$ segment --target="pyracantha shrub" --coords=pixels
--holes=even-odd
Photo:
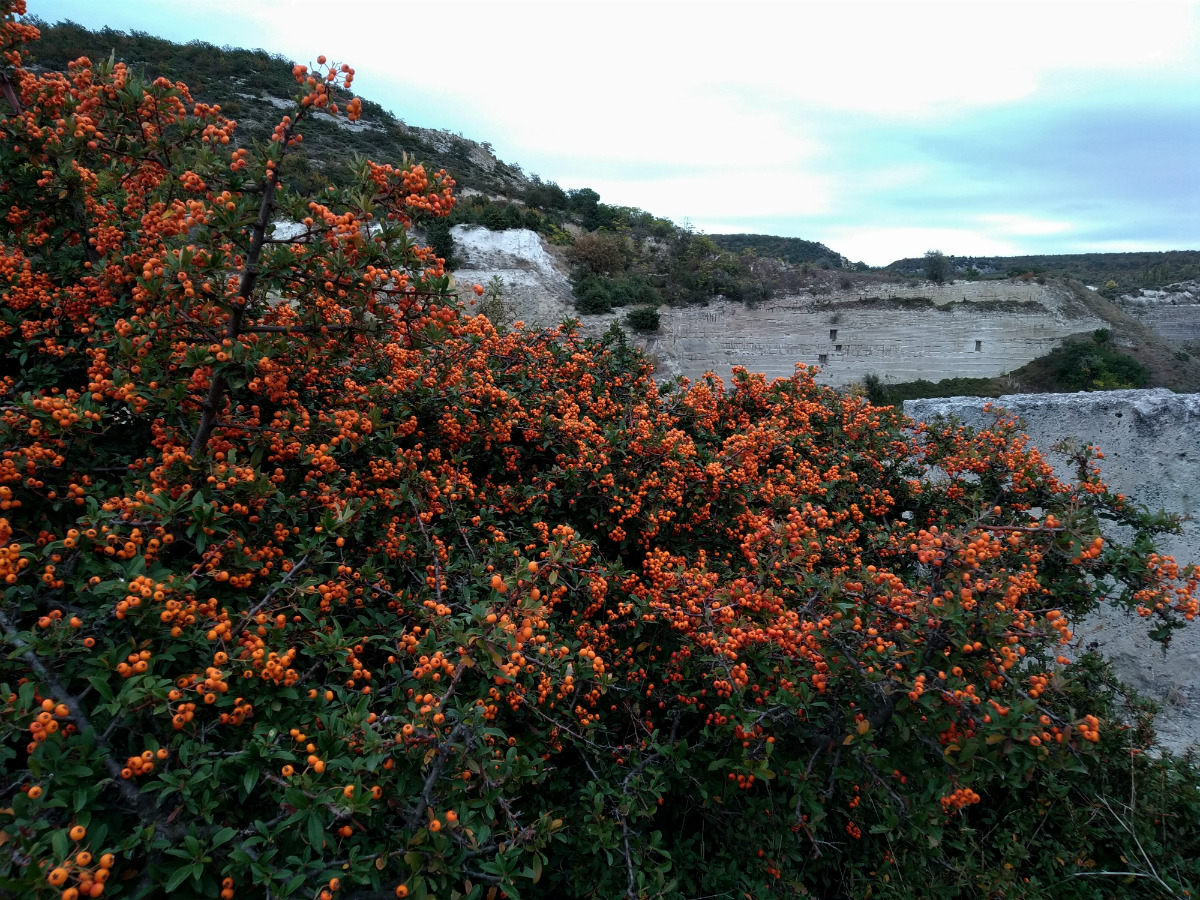
[[[1068,658],[1072,620],[1104,599],[1138,610],[1166,636],[1196,612],[1196,577],[1152,552],[1154,522],[1100,484],[1093,449],[1080,452],[1078,481],[1062,483],[1007,419],[977,434],[946,425],[914,427],[893,410],[819,387],[806,369],[771,385],[751,374],[662,387],[617,332],[589,343],[572,329],[499,331],[459,300],[441,259],[408,238],[408,226],[445,216],[454,204],[451,178],[414,164],[358,163],[356,185],[302,198],[280,184],[280,166],[313,116],[357,114],[348,65],[296,66],[296,104],[263,146],[239,146],[234,123],[178,85],[80,58],[65,74],[33,74],[23,48],[36,37],[19,0],[2,0],[5,110],[0,118],[0,533],[0,895],[27,897],[443,897],[1086,896],[1185,891],[1200,857],[1195,786],[1184,763],[1140,757],[1151,728],[1093,657]],[[1128,546],[1099,536],[1104,519],[1133,528]]]

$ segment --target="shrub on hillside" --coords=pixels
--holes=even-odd
[[[957,377],[942,379],[935,383],[925,379],[919,379],[909,382],[887,383],[872,373],[863,378],[863,388],[871,402],[878,405],[901,405],[905,400],[928,398],[964,396],[998,397],[1002,392],[999,380],[992,378]]]
[[[1128,389],[1145,387],[1150,381],[1150,372],[1135,358],[1116,349],[1111,342],[1111,336],[1107,329],[1098,329],[1090,341],[1070,340],[1049,353],[1044,362],[1062,390],[1079,391]]]
[[[625,318],[632,330],[643,333],[649,333],[658,331],[660,327],[660,316],[656,308],[646,306],[641,306],[630,311]]]
[[[960,896],[1064,897],[1195,889],[1200,846],[1195,769],[1138,755],[1151,733],[1094,659],[1062,656],[1072,620],[1107,595],[1168,631],[1196,612],[1196,579],[1150,551],[1154,522],[1101,485],[1085,452],[1076,482],[1062,483],[1004,419],[978,435],[944,424],[914,428],[893,411],[819,387],[805,368],[772,385],[747,373],[662,389],[616,330],[590,343],[571,330],[502,332],[461,308],[433,251],[411,245],[406,226],[442,217],[454,206],[450,177],[412,165],[357,164],[354,185],[305,198],[277,185],[279,169],[331,81],[349,88],[349,67],[296,67],[297,103],[264,147],[238,148],[233,125],[170,82],[143,83],[123,67],[76,61],[68,75],[32,75],[17,54],[35,34],[13,18],[20,0],[0,0],[14,109],[0,115],[2,382],[0,482],[0,636],[0,892],[23,897],[431,897]],[[1132,547],[1100,539],[1101,518],[1132,527]],[[305,224],[290,241],[271,239],[276,216]]]
[[[582,273],[597,276],[611,276],[620,274],[628,268],[630,257],[629,240],[623,235],[606,232],[591,232],[580,235],[567,250],[567,256],[572,265]]]
[[[430,222],[425,228],[425,234],[431,248],[438,258],[443,259],[445,270],[457,268],[459,262],[455,254],[455,241],[447,219],[443,218]]]

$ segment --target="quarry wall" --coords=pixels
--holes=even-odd
[[[1098,329],[1105,324],[1062,287],[1032,283],[989,282],[946,285],[872,285],[869,292],[855,290],[777,298],[752,308],[721,300],[704,307],[661,309],[661,333],[645,341],[646,349],[656,357],[664,374],[696,378],[711,370],[725,378],[736,364],[769,377],[790,377],[797,362],[821,367],[820,383],[846,387],[873,373],[887,383],[962,376],[987,377],[1003,375],[1048,352],[1069,336]]]
[[[1200,435],[1200,394],[1178,395],[1165,389],[1068,394],[1004,395],[993,404],[1021,417],[1032,441],[1054,465],[1058,476],[1068,478],[1073,474],[1066,455],[1049,449],[1061,439],[1072,438],[1080,443],[1097,445],[1104,453],[1100,474],[1109,487],[1155,510],[1160,509],[1186,517],[1180,535],[1164,535],[1159,541],[1159,551],[1173,555],[1180,564],[1200,563]],[[1105,609],[1075,626],[1075,651],[1096,645],[1132,687],[1164,704],[1157,726],[1162,747],[1177,752],[1200,747],[1200,621],[1177,633],[1166,653],[1146,636],[1146,624],[1135,615]],[[905,402],[904,412],[918,422],[952,414],[964,424],[980,427],[995,422],[995,414],[983,411],[987,398],[959,397]]]
[[[821,367],[820,383],[845,387],[873,374],[893,382],[961,376],[989,377],[1003,375],[1050,351],[1067,337],[1100,329],[1105,323],[1062,286],[1018,281],[938,285],[901,282],[839,289],[828,284],[752,306],[720,299],[704,307],[660,308],[660,332],[634,338],[653,358],[662,377],[682,375],[695,380],[711,370],[727,381],[734,365],[772,377],[790,377],[797,362]],[[575,311],[567,270],[536,233],[525,230],[491,232],[481,227],[455,226],[453,233],[461,263],[454,273],[460,282],[486,284],[496,275],[503,281],[508,318],[546,328],[569,317],[581,319],[583,333],[597,336],[626,313],[582,317]]]

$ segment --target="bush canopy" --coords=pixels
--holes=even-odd
[[[1155,896],[1194,888],[1200,851],[1195,772],[1180,761],[1142,756],[1153,732],[1095,658],[1066,656],[1073,620],[1104,598],[1143,614],[1161,639],[1196,612],[1196,576],[1152,552],[1157,522],[1101,485],[1093,447],[1079,452],[1079,479],[1063,483],[1006,418],[977,434],[946,424],[914,426],[897,413],[817,386],[806,368],[773,384],[739,369],[732,381],[656,386],[646,360],[614,338],[586,342],[572,329],[498,331],[460,299],[440,257],[409,240],[407,227],[445,217],[454,205],[452,178],[413,163],[354,162],[355,184],[306,197],[279,186],[280,161],[298,151],[310,110],[337,111],[327,86],[349,89],[354,70],[325,61],[295,66],[296,103],[263,145],[238,146],[235,124],[167,79],[144,83],[122,65],[76,60],[65,73],[33,74],[23,54],[35,35],[20,0],[0,0],[5,108],[0,118],[0,390],[0,636],[0,895],[25,897],[532,898]],[[1102,520],[1132,527],[1129,545],[1100,537]]]

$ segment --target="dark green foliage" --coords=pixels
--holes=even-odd
[[[1081,341],[1071,341],[1054,350],[1044,359],[1062,390],[1073,391],[1110,390],[1147,387],[1151,378],[1147,369],[1133,357],[1115,350],[1107,341],[1101,341],[1094,338],[1091,342]]]
[[[455,255],[455,245],[450,223],[445,219],[437,219],[425,227],[426,239],[437,256],[445,260],[446,268],[451,269],[457,267],[458,261]]]
[[[568,191],[568,206],[570,210],[581,218],[583,227],[588,230],[593,230],[599,227],[598,215],[600,194],[589,188],[581,188]]]
[[[944,283],[951,274],[951,268],[949,260],[940,250],[928,250],[924,257],[924,267],[923,272],[926,278],[938,284]]]
[[[612,305],[617,307],[642,304],[656,304],[661,301],[661,297],[651,282],[643,276],[634,275],[623,279],[614,279],[611,284]]]
[[[1194,250],[1159,252],[1055,254],[1002,257],[947,257],[951,272],[961,272],[968,278],[971,270],[986,278],[1032,276],[1070,277],[1101,288],[1100,293],[1110,297],[1141,288],[1158,288],[1175,282],[1200,278],[1200,251]],[[892,263],[886,268],[900,274],[921,274],[924,270],[924,258],[905,258]]]
[[[835,268],[844,268],[844,258],[823,244],[798,238],[755,234],[716,234],[708,236],[717,247],[728,252],[738,254],[750,250],[760,257],[773,257],[793,264],[816,263],[827,262]]]
[[[624,278],[612,278],[589,273],[584,275],[577,280],[574,289],[577,311],[588,314],[610,313],[613,308],[634,305],[649,305],[661,302],[661,297],[651,282],[644,277],[635,275]]]
[[[958,396],[972,396],[995,397],[1002,393],[997,379],[960,377],[943,379],[937,382],[921,379],[915,381],[887,384],[875,374],[869,374],[863,378],[863,387],[872,403],[878,405],[898,405],[906,400]]]
[[[602,314],[612,312],[613,307],[610,281],[599,276],[590,276],[581,280],[575,287],[574,291],[576,302],[576,309],[582,314]]]
[[[658,331],[660,327],[660,316],[657,310],[649,306],[639,306],[628,313],[625,320],[633,330],[642,333],[648,333]]]
[[[548,210],[566,211],[569,207],[569,201],[567,193],[558,185],[553,182],[544,182],[536,175],[532,175],[530,179],[531,183],[525,190],[523,197],[527,206]]]

